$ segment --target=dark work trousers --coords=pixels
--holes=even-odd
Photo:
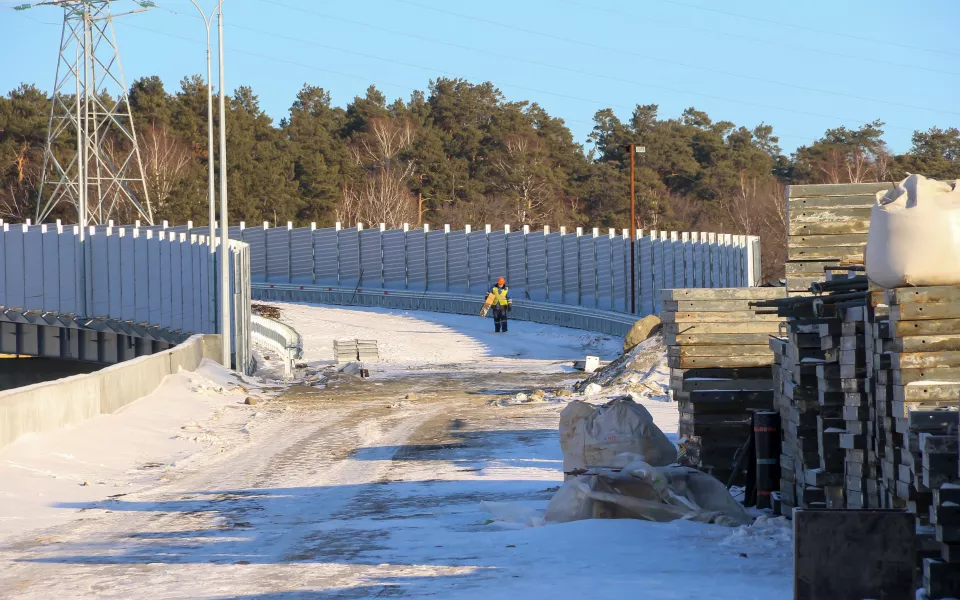
[[[493,307],[493,312],[495,328],[495,332],[507,332],[508,328],[507,317],[508,311],[506,306],[495,305]]]

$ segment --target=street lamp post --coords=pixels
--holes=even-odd
[[[222,0],[218,0],[217,12],[218,18],[219,75],[220,157],[220,202],[221,248],[220,317],[221,327],[223,364],[229,368],[230,364],[231,349],[229,281],[228,232],[229,225],[228,216],[227,170],[225,103],[224,70]],[[244,366],[238,364],[237,368],[242,370]]]
[[[207,88],[208,96],[207,100],[208,132],[208,199],[209,245],[209,311],[211,321],[215,323],[217,314],[216,291],[216,229],[215,225],[216,215],[215,181],[214,168],[214,130],[213,111],[212,76],[211,25],[216,11],[212,12],[208,18],[196,0],[190,0],[200,14],[206,29]]]
[[[630,155],[630,229],[631,251],[631,314],[637,314],[636,297],[636,237],[635,190],[635,158],[636,154],[645,152],[645,147],[631,144],[627,147]]]

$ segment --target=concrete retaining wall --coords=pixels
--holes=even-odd
[[[100,414],[112,413],[137,399],[152,393],[167,375],[177,373],[180,369],[195,370],[204,358],[220,360],[220,335],[194,335],[178,346],[160,353],[120,363],[89,374],[74,376],[6,391],[0,393],[0,449],[28,433],[44,433],[77,423]]]

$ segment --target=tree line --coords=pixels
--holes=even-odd
[[[646,147],[636,161],[637,228],[706,231],[761,235],[766,278],[780,277],[786,244],[785,183],[847,183],[894,180],[913,172],[944,179],[960,179],[960,132],[956,127],[914,132],[910,150],[901,155],[893,154],[883,140],[883,122],[830,129],[814,142],[785,156],[772,126],[763,123],[751,127],[711,119],[708,114],[690,107],[678,118],[661,118],[656,105],[638,105],[626,121],[607,108],[594,113],[590,151],[575,141],[565,123],[534,102],[508,100],[493,84],[441,78],[405,100],[392,101],[374,86],[344,107],[334,106],[326,89],[305,84],[278,124],[263,112],[251,87],[240,87],[228,98],[227,137],[231,221],[332,225],[336,221],[355,223],[480,225],[629,227],[629,143]],[[207,222],[207,88],[200,76],[191,76],[171,93],[157,76],[137,79],[128,94],[141,150],[150,209],[157,220]],[[35,214],[51,100],[35,85],[23,84],[0,99],[0,218],[19,222]],[[72,208],[61,205],[52,217],[75,223]],[[54,151],[67,157],[76,150],[67,145]]]

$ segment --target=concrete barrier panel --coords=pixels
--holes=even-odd
[[[51,432],[101,414],[111,413],[136,400],[153,392],[167,375],[177,373],[181,369],[194,371],[204,357],[215,359],[220,355],[220,335],[195,335],[176,347],[160,353],[131,360],[89,374],[79,375],[0,392],[0,449],[25,434]]]

